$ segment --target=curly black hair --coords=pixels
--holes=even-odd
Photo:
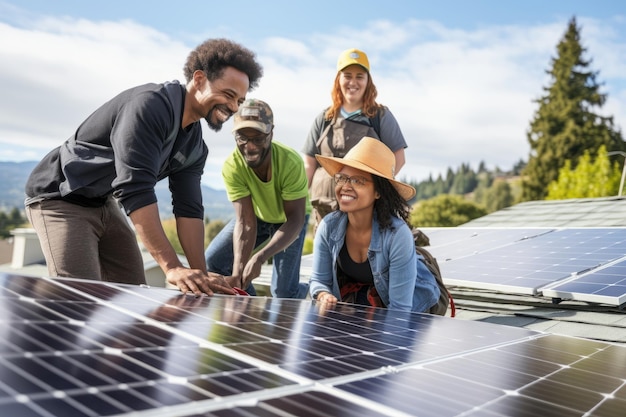
[[[409,204],[404,200],[388,179],[372,174],[375,190],[381,196],[375,201],[374,206],[379,224],[381,230],[391,227],[391,219],[393,215],[404,220],[410,228],[409,218],[411,209]]]
[[[225,68],[230,66],[247,74],[249,79],[249,92],[257,87],[259,80],[263,74],[262,66],[255,59],[255,53],[237,43],[227,39],[220,38],[207,40],[191,51],[183,68],[185,77],[188,83],[192,78],[193,74],[196,70],[204,71],[209,81],[213,81],[221,77]]]

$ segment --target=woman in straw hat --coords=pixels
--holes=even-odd
[[[339,301],[378,306],[397,310],[425,312],[438,301],[439,291],[435,278],[426,267],[421,256],[416,253],[413,237],[408,222],[410,208],[406,201],[414,197],[415,189],[408,184],[395,180],[395,160],[393,152],[379,140],[365,136],[342,158],[316,155],[318,162],[335,181],[335,192],[340,210],[327,215],[320,224],[315,237],[313,271],[310,281],[310,295],[320,303],[333,304]]]

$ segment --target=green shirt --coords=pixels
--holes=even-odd
[[[284,223],[286,218],[282,201],[291,201],[306,197],[306,213],[310,214],[311,208],[308,200],[308,183],[302,157],[295,150],[275,141],[272,141],[271,158],[271,180],[267,182],[262,182],[248,165],[238,149],[236,148],[223,165],[222,174],[226,187],[227,194],[230,201],[235,201],[250,195],[251,197],[256,217],[267,223]]]

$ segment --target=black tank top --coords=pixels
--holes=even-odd
[[[349,255],[345,242],[340,251],[337,264],[339,269],[343,272],[348,282],[355,282],[367,284],[373,284],[373,277],[369,261],[368,259],[361,263],[354,262]]]

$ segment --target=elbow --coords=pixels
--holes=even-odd
[[[395,172],[398,173],[405,164],[405,152],[403,148],[395,152],[395,156],[396,168]]]

